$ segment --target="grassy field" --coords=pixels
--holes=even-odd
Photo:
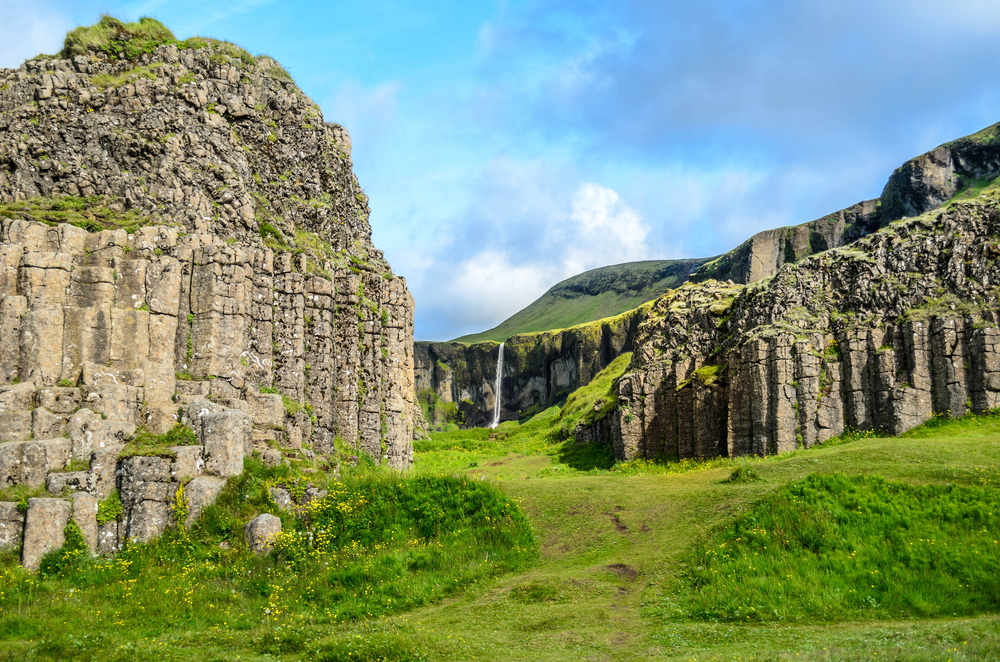
[[[1000,620],[996,608],[1000,555],[1000,416],[934,422],[896,439],[857,434],[820,447],[762,460],[611,464],[606,453],[578,449],[559,432],[583,406],[568,404],[520,425],[436,435],[417,456],[414,474],[402,478],[363,465],[346,471],[343,483],[325,482],[332,498],[312,517],[312,530],[283,516],[288,531],[339,531],[338,536],[304,547],[291,538],[276,558],[254,559],[239,548],[239,525],[253,513],[269,509],[265,487],[300,480],[296,473],[253,466],[193,530],[125,554],[113,563],[86,564],[55,577],[26,576],[9,558],[0,575],[0,659],[325,660],[992,660],[1000,658]],[[498,533],[489,517],[507,517]],[[709,559],[709,552],[725,548],[728,553]]]
[[[690,471],[668,474],[658,465],[632,467],[634,475],[612,471],[576,471],[570,468],[547,474],[555,457],[514,453],[482,462],[466,472],[495,478],[520,502],[537,529],[541,561],[529,571],[503,578],[491,586],[406,615],[406,622],[418,630],[435,659],[593,660],[793,660],[1000,660],[1000,622],[995,605],[1000,532],[995,518],[1000,499],[1000,417],[981,417],[923,427],[897,439],[858,435],[843,442],[749,463],[731,460],[689,464]],[[983,573],[958,596],[957,581],[938,597],[936,584],[923,591],[925,605],[935,618],[922,618],[890,606],[898,592],[893,582],[861,583],[860,578],[816,574],[802,579],[808,559],[792,553],[798,574],[788,578],[779,564],[762,562],[765,572],[745,580],[795,592],[806,580],[814,597],[851,580],[875,602],[827,613],[805,610],[801,596],[789,598],[786,612],[764,618],[704,617],[704,606],[698,602],[697,555],[749,516],[764,519],[756,505],[780,497],[789,485],[813,475],[877,477],[920,497],[920,490],[972,491],[972,502],[993,513],[985,535],[978,524],[950,533],[935,528],[939,514],[920,515],[920,498],[903,499],[918,512],[910,512],[913,543],[931,539],[951,545],[957,558],[983,556],[963,566],[971,573]],[[885,523],[867,517],[852,542],[862,558],[845,566],[857,574],[886,567],[880,553]],[[734,472],[748,469],[760,480],[726,481]],[[961,542],[975,534],[977,539],[963,551]],[[458,632],[465,639],[459,645],[451,641]],[[872,498],[884,490],[864,490]],[[905,580],[917,575],[898,573]]]

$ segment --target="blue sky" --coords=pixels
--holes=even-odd
[[[313,2],[149,0],[142,2],[32,0],[0,0],[0,66],[16,66],[28,56],[58,50],[66,30],[108,12],[129,20],[151,14],[183,38],[197,34],[235,41],[254,53],[269,53],[284,64],[307,94],[321,105],[326,120],[343,124],[353,135],[355,172],[371,199],[373,236],[397,273],[406,277],[417,303],[416,334],[419,339],[445,339],[491,327],[529,303],[556,282],[587,269],[633,260],[707,256],[727,251],[758,230],[804,222],[879,194],[888,174],[905,159],[1000,120],[1000,12],[987,0],[769,0],[695,3],[684,0],[419,1]]]

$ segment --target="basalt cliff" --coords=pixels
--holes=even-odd
[[[900,220],[846,247],[826,251],[779,269],[775,275],[748,286],[714,281],[686,285],[658,300],[638,330],[631,366],[620,380],[618,406],[612,415],[577,436],[611,441],[619,458],[669,456],[682,458],[773,454],[817,444],[851,427],[899,434],[937,415],[955,416],[992,409],[1000,405],[1000,290],[1000,191],[993,189],[970,201],[954,202],[939,210]]]
[[[675,262],[686,269],[664,291],[687,282],[729,282],[741,286],[773,278],[781,269],[832,249],[845,247],[904,218],[913,217],[938,208],[957,196],[970,197],[1000,175],[1000,125],[994,125],[977,133],[940,146],[903,164],[891,174],[879,198],[859,203],[805,224],[760,232],[731,251],[715,258]],[[649,314],[659,320],[658,308],[648,304],[616,317],[586,322],[561,331],[517,334],[507,338],[501,392],[505,420],[544,406],[558,403],[568,392],[584,384],[623,352],[635,351],[634,361],[642,361],[642,345],[651,341],[641,330]],[[493,412],[497,350],[496,342],[456,343],[419,343],[416,350],[416,382],[424,401],[455,402],[459,420],[468,425],[483,425]],[[609,429],[582,431],[582,438],[611,438]],[[521,319],[538,301],[510,319]],[[473,339],[506,328],[502,325]],[[848,425],[865,425],[850,418]],[[543,311],[532,313],[531,318],[543,316]]]
[[[112,551],[125,540],[146,540],[164,529],[177,488],[188,480],[187,499],[204,506],[251,453],[275,463],[292,459],[335,462],[338,448],[404,469],[411,464],[414,416],[412,297],[371,242],[368,201],[352,172],[350,137],[342,127],[324,122],[321,112],[275,61],[215,40],[148,39],[129,32],[140,26],[103,19],[101,44],[68,46],[61,56],[28,60],[18,69],[0,72],[0,483],[72,491],[101,500],[114,488],[120,495],[125,515],[100,531],[101,549]],[[191,445],[135,451],[135,438],[169,434],[180,422],[195,432]],[[26,566],[45,546],[33,539],[31,507],[24,525]],[[35,523],[46,521],[51,504],[39,504]],[[89,501],[79,512],[94,529]]]

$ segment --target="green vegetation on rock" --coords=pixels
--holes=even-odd
[[[0,217],[41,222],[51,226],[61,223],[67,223],[84,229],[92,233],[107,230],[123,229],[132,234],[141,227],[156,224],[152,220],[133,211],[115,211],[106,206],[107,202],[102,196],[66,196],[58,198],[35,197],[23,201],[0,204]]]

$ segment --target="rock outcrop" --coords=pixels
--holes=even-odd
[[[324,122],[320,110],[270,57],[254,58],[233,44],[203,39],[154,43],[132,39],[127,25],[115,23],[114,49],[97,46],[71,57],[29,60],[16,70],[0,69],[0,484],[46,486],[53,492],[82,491],[103,498],[118,488],[125,513],[113,532],[102,527],[97,545],[112,550],[129,539],[147,540],[173,521],[168,514],[181,481],[195,478],[198,509],[210,502],[225,477],[241,472],[244,457],[254,452],[334,453],[338,443],[399,469],[410,467],[415,409],[412,332],[413,299],[371,241],[368,201],[351,171],[350,138],[342,127]],[[140,430],[163,435],[180,422],[195,428],[199,445],[170,449],[169,457],[119,459],[121,448]],[[82,464],[86,470],[66,471],[69,464]]]
[[[700,282],[711,279],[728,280],[746,284],[774,275],[780,267],[820,252],[849,244],[897,220],[918,215],[942,205],[963,189],[985,180],[990,180],[1000,175],[1000,123],[972,135],[942,145],[903,164],[892,173],[879,198],[861,202],[808,223],[758,233],[733,250],[699,267],[691,276],[691,281]]]
[[[779,269],[775,276],[747,286],[713,281],[686,285],[658,300],[638,330],[630,371],[619,381],[619,404],[611,419],[585,434],[613,443],[618,458],[669,456],[678,458],[775,454],[820,443],[850,427],[900,433],[937,415],[957,416],[1000,406],[1000,306],[997,287],[1000,282],[1000,191],[991,190],[975,201],[950,203],[946,208],[896,222],[848,246],[823,252]]]

